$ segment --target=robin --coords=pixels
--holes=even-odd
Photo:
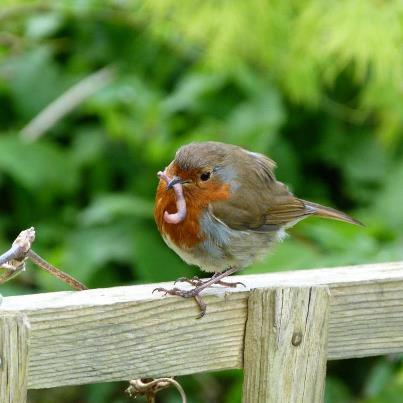
[[[224,278],[262,258],[274,243],[283,239],[287,229],[309,216],[316,216],[344,221],[353,224],[361,224],[356,220],[340,211],[295,197],[284,184],[276,180],[274,173],[276,165],[274,161],[259,153],[248,151],[238,146],[216,142],[189,143],[178,150],[174,159],[164,171],[157,174],[160,178],[157,190],[154,214],[158,228],[165,242],[186,262],[214,274],[207,280],[181,278],[177,280],[190,283],[194,288],[187,290],[158,288],[154,290],[187,298],[194,297],[200,308],[200,317],[204,316],[207,308],[200,295],[201,291],[213,285],[220,285],[234,287],[240,284],[223,282]]]

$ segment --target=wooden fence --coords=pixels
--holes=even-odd
[[[11,297],[4,298],[0,307],[0,403],[24,403],[28,389],[49,388],[58,386],[127,380],[136,378],[185,375],[199,372],[237,368],[244,368],[243,402],[247,403],[274,402],[319,402],[323,401],[326,361],[331,360],[403,352],[403,262],[391,263],[242,276],[234,276],[232,280],[243,281],[247,287],[232,290],[217,288],[206,292],[207,314],[202,320],[195,319],[198,311],[194,301],[173,297],[162,298],[151,293],[156,286],[169,286],[173,284],[152,284],[73,292],[61,292]]]

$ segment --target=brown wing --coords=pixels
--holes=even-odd
[[[338,220],[358,225],[362,225],[359,221],[338,210],[315,203],[296,198],[283,183],[276,180],[273,171],[275,167],[275,163],[263,155],[238,149],[230,160],[236,161],[235,169],[237,174],[234,176],[232,185],[233,193],[230,199],[214,203],[212,207],[213,214],[231,228],[243,230],[272,231],[282,226],[286,226],[307,216],[312,215]]]
[[[295,197],[283,183],[276,181],[275,185],[272,187],[273,197],[271,197],[271,202],[266,211],[265,220],[267,224],[286,225],[291,223],[313,213],[312,209],[307,208],[303,201]]]
[[[232,181],[233,194],[229,200],[217,202],[212,205],[213,214],[231,228],[243,230],[249,229],[263,231],[273,230],[313,213],[312,209],[306,207],[303,201],[293,196],[284,184],[276,180],[273,171],[276,163],[262,155],[243,151],[232,157],[236,163],[235,167],[237,174]]]

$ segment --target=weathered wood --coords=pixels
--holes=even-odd
[[[246,326],[244,358],[244,380],[243,403],[252,403],[287,402],[294,403],[318,403],[323,401],[326,371],[327,349],[327,338],[329,303],[329,292],[327,287],[307,287],[301,288],[256,289],[251,291],[248,306],[248,317]]]
[[[331,293],[329,324],[328,359],[349,358],[403,352],[403,262],[328,269],[273,273],[260,275],[234,276],[233,281],[242,281],[248,286],[237,290],[219,289],[207,291],[205,300],[208,305],[206,318],[195,320],[198,311],[194,301],[173,297],[164,298],[151,292],[158,284],[92,290],[76,292],[63,292],[12,297],[5,297],[0,308],[0,315],[7,312],[25,313],[31,325],[31,342],[28,388],[38,388],[121,380],[152,376],[181,375],[207,371],[242,367],[243,359],[244,331],[247,313],[248,288],[305,287],[328,285]],[[170,282],[161,286],[173,286]]]
[[[25,403],[27,398],[28,357],[29,343],[29,325],[26,316],[17,315],[0,315],[0,355],[1,359],[0,368],[0,403]]]

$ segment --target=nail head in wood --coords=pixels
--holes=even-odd
[[[302,334],[301,332],[297,332],[293,334],[292,339],[291,341],[293,346],[299,346],[301,344],[302,340]]]

